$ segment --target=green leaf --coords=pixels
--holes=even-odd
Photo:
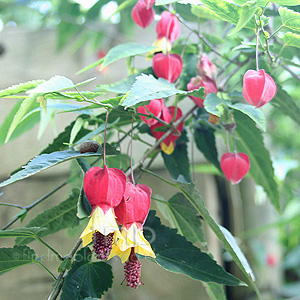
[[[204,287],[205,287],[206,291],[209,296],[211,300],[226,300],[226,296],[225,293],[224,288],[222,285],[214,283],[203,283]]]
[[[84,120],[80,117],[76,119],[74,126],[73,126],[71,131],[69,144],[71,144],[72,145],[77,135],[80,131],[82,128],[84,124]]]
[[[221,0],[201,0],[202,3],[209,8],[216,14],[218,15],[220,19],[226,21],[235,25],[237,25],[239,21],[241,18],[242,11],[242,7],[241,7],[229,2]],[[253,17],[244,27],[251,29],[255,29],[255,21]]]
[[[246,153],[249,157],[250,161],[250,169],[249,173],[258,185],[262,186],[271,202],[278,211],[280,208],[280,201],[279,197],[278,188],[274,176],[274,171],[270,157],[269,153],[264,146],[263,137],[260,131],[256,127],[255,123],[249,118],[239,112],[235,111],[234,114],[234,119],[236,123],[236,130],[237,138],[236,142],[238,151]]]
[[[285,7],[280,7],[278,11],[280,15],[284,26],[290,29],[300,32],[300,13],[294,11]]]
[[[273,0],[269,2],[271,2],[276,3],[280,5],[289,6],[295,6],[300,5],[300,0]]]
[[[112,273],[111,266],[104,262],[91,262],[92,252],[87,246],[77,252],[74,263],[72,263],[72,267],[69,271],[65,279],[62,289],[61,300],[82,300],[89,297],[100,298],[112,285],[113,274]]]
[[[297,47],[295,48],[300,48],[300,35],[298,34],[293,33],[289,32],[288,32],[284,34],[283,39],[284,43],[288,46]]]
[[[103,62],[104,58],[102,58],[100,59],[95,62],[94,62],[80,70],[75,74],[77,75],[82,74],[82,73],[87,71],[98,66],[99,65]]]
[[[155,217],[155,212],[151,210],[144,226],[146,240],[153,241],[151,244],[156,256],[155,261],[166,270],[176,273],[181,273],[188,276],[193,279],[200,280],[207,282],[214,282],[229,285],[242,285],[241,281],[228,273],[213,260],[208,254],[201,252],[199,248],[195,247],[192,243],[187,241],[184,237],[178,234],[176,229],[172,229],[162,225],[159,218]],[[147,228],[151,228],[151,230],[147,230]],[[155,232],[155,236],[151,235]]]
[[[197,148],[203,153],[207,160],[211,162],[221,171],[220,164],[218,158],[218,154],[216,146],[215,135],[215,130],[212,128],[204,124],[200,123],[199,125],[195,127],[194,133],[194,137],[196,144]]]
[[[214,20],[219,20],[219,18],[217,14],[215,13],[210,9],[204,6],[198,5],[200,6],[195,6],[193,5],[191,9],[191,12],[196,16],[199,18],[203,19]]]
[[[256,1],[248,1],[242,5],[242,8],[240,13],[240,17],[235,28],[232,32],[229,33],[229,36],[234,34],[238,32],[246,26],[246,25],[254,15],[257,10],[258,5],[257,7]]]
[[[187,149],[188,138],[187,137],[186,130],[183,130],[180,137],[176,142],[175,148],[172,154],[170,155],[167,154],[163,152],[161,152],[164,160],[164,163],[168,170],[172,178],[176,180],[179,176],[180,175],[182,175],[187,182],[191,182],[191,178],[189,161]]]
[[[13,237],[33,237],[37,235],[39,235],[39,233],[46,230],[46,228],[36,227],[27,227],[29,228],[23,227],[25,228],[17,228],[10,230],[0,230],[0,238]]]
[[[138,104],[138,103],[154,99],[165,98],[175,95],[186,95],[184,96],[192,95],[200,98],[204,98],[204,88],[199,88],[198,90],[194,90],[189,92],[176,89],[174,85],[166,80],[162,78],[156,79],[151,75],[140,74],[142,75],[138,76],[135,82],[130,90],[128,95],[124,99],[121,105],[128,107]]]
[[[39,85],[45,81],[43,80],[32,80],[34,81],[30,81],[23,83],[21,83],[17,85],[14,85],[6,89],[0,91],[0,97],[5,97],[14,95],[26,92],[29,90],[36,88]]]
[[[68,199],[62,202],[58,205],[43,211],[43,212],[38,215],[27,224],[24,229],[26,228],[39,227],[45,229],[39,232],[38,236],[41,237],[54,233],[66,228],[73,227],[79,225],[79,220],[76,216],[77,210],[77,202],[79,195],[79,190],[75,188],[69,196]],[[28,237],[24,236],[25,237],[18,237],[16,240],[16,244],[21,245],[27,244],[34,240],[34,238],[29,236]]]
[[[82,187],[81,190],[78,200],[77,207],[77,217],[81,219],[87,217],[91,215],[92,209],[91,205],[88,200]]]
[[[260,6],[264,7],[267,3],[268,2],[270,1],[266,0],[256,0],[257,5]],[[235,3],[242,6],[244,3],[245,5],[245,0],[233,0]],[[271,1],[269,2],[273,2],[275,1]]]
[[[0,187],[2,187],[33,175],[44,170],[57,165],[61,163],[74,158],[83,157],[99,156],[103,155],[103,148],[99,146],[98,152],[94,153],[81,153],[77,151],[71,150],[59,151],[48,154],[42,154],[35,157],[30,161],[27,165],[23,166],[23,169],[14,174],[8,179],[0,184]],[[117,151],[112,147],[111,149],[107,149],[106,154],[109,155],[117,155],[119,151]]]
[[[149,52],[155,49],[156,49],[156,47],[150,46],[146,46],[136,43],[124,43],[126,44],[121,44],[111,49],[104,58],[104,60],[101,66],[101,70],[108,65],[122,58],[124,58],[141,54]]]
[[[0,248],[0,275],[1,275],[20,266],[27,265],[35,262],[36,255],[33,249],[28,248],[30,247],[24,246],[18,246],[16,245],[12,248]]]

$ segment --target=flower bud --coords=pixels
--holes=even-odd
[[[173,14],[167,11],[165,11],[161,14],[161,18],[160,20],[157,24],[156,29],[157,35],[157,39],[162,39],[160,38],[166,37],[171,42],[172,42],[177,39],[180,33],[180,24],[177,17]]]
[[[200,76],[207,76],[211,78],[214,78],[216,74],[216,69],[215,65],[214,65],[206,54],[202,54],[199,59],[197,65],[197,74]]]
[[[244,153],[238,153],[234,152],[236,153],[226,153],[222,155],[220,163],[221,168],[225,176],[232,184],[236,184],[240,182],[242,179],[247,173],[249,171],[250,165],[249,156]]]
[[[182,61],[180,56],[176,54],[167,54],[159,53],[154,56],[152,64],[153,70],[157,77],[160,77],[165,79],[171,82],[172,83],[178,78],[182,70]]]
[[[195,89],[199,89],[200,87],[204,87],[205,91],[205,93],[204,97],[206,97],[207,94],[212,93],[217,93],[218,91],[216,84],[214,80],[207,76],[203,76],[203,77],[202,77],[199,76],[191,78],[191,79],[187,86],[188,91],[191,91]],[[189,96],[195,103],[198,106],[203,108],[204,107],[203,105],[204,99],[199,98],[194,96]]]
[[[263,106],[273,98],[276,94],[276,89],[277,91],[276,85],[274,81],[271,76],[266,73],[264,69],[258,71],[252,70],[248,70],[245,74],[243,80],[243,95],[246,101],[257,108]]]
[[[137,112],[142,114],[149,115],[149,111],[151,113],[158,118],[160,118],[162,109],[164,104],[163,103],[163,99],[152,99],[149,104],[144,106],[141,106],[137,108]],[[148,118],[145,116],[141,116],[140,114],[140,117],[149,127],[157,123],[158,122],[156,119],[152,118]]]
[[[155,14],[155,11],[153,7],[152,6],[148,9],[147,10],[147,5],[144,0],[139,0],[132,9],[131,14],[133,21],[138,25],[143,28],[145,28],[153,23]]]

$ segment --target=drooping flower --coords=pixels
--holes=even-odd
[[[236,184],[240,182],[244,176],[248,173],[250,167],[250,163],[248,155],[244,153],[239,153],[233,152],[235,153],[226,153],[222,155],[220,163],[221,168],[225,176],[232,184]]]
[[[252,70],[248,70],[245,74],[243,78],[243,95],[246,101],[257,108],[263,106],[273,98],[276,94],[277,89],[274,81],[271,76],[266,73],[264,69],[258,71]]]
[[[183,128],[183,122],[177,126],[177,127],[168,137],[163,140],[160,144],[161,149],[167,154],[170,155],[174,151],[175,145],[176,140],[178,139]],[[170,106],[172,107],[164,107],[162,111],[161,119],[167,123],[170,124],[176,112],[176,115],[174,122],[179,119],[182,115],[181,111],[178,107],[176,111],[174,106]],[[156,131],[155,129],[160,127],[165,126],[165,125],[159,122],[154,125],[150,127],[151,133],[158,140],[166,133],[163,131]]]
[[[165,11],[163,12],[162,12],[160,21],[158,22],[156,27],[157,39],[161,39],[165,37],[171,42],[175,41],[178,37],[180,33],[180,24],[177,17],[173,14],[171,12]]]
[[[202,54],[199,59],[197,65],[197,74],[200,76],[207,76],[211,78],[215,78],[216,73],[216,69],[215,65],[214,65],[206,54]]]
[[[131,16],[134,22],[138,25],[143,28],[145,28],[152,24],[154,22],[155,12],[154,8],[151,6],[149,7],[148,3],[147,3],[143,0],[138,0],[138,1],[133,8],[131,12]]]
[[[160,118],[162,109],[164,104],[163,103],[163,99],[152,99],[149,104],[144,106],[141,106],[137,108],[137,112],[142,114],[149,115],[149,111],[151,113],[158,118]],[[140,115],[140,118],[149,126],[151,126],[157,123],[158,122],[156,119],[152,118],[148,118],[145,116]]]
[[[172,83],[178,78],[182,70],[182,60],[180,56],[176,54],[169,54],[157,53],[153,58],[152,65],[154,72],[158,78],[159,77],[164,78]]]
[[[198,106],[203,108],[204,107],[203,105],[204,99],[208,93],[217,93],[218,91],[216,84],[214,80],[207,76],[203,76],[201,77],[199,76],[191,78],[191,79],[187,86],[188,91],[191,91],[195,89],[199,89],[200,87],[204,87],[205,91],[205,94],[203,99],[193,96],[189,96],[195,103]]]
[[[109,258],[110,258],[116,255],[121,258],[122,263],[126,262],[124,267],[125,271],[125,278],[127,281],[127,285],[136,288],[141,284],[140,276],[141,274],[141,264],[136,257],[136,253],[145,256],[156,257],[149,243],[145,238],[143,234],[143,225],[147,217],[150,208],[151,196],[151,190],[148,186],[141,184],[134,185],[130,182],[126,182],[126,189],[121,203],[115,208],[115,212],[118,224],[122,225],[121,233],[124,239],[119,239],[113,247]]]
[[[85,174],[83,187],[87,198],[93,209],[89,223],[81,235],[83,246],[87,245],[91,242],[93,242],[94,251],[99,259],[106,259],[110,252],[113,240],[116,242],[118,239],[122,239],[119,229],[115,219],[114,208],[121,202],[126,186],[126,176],[121,170],[104,166],[104,168],[98,167],[92,167]]]

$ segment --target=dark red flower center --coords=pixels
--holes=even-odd
[[[136,289],[143,283],[141,280],[141,268],[142,264],[141,263],[138,259],[134,252],[134,248],[132,248],[131,251],[131,253],[128,261],[126,261],[124,267],[125,275],[125,279],[127,282],[127,286],[129,286],[135,289]]]
[[[98,259],[102,260],[106,260],[108,258],[112,248],[113,238],[113,234],[115,233],[111,233],[106,236],[99,232],[100,231],[95,231],[93,235],[93,247]]]

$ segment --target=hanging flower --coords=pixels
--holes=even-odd
[[[126,186],[126,176],[121,170],[104,166],[104,168],[98,167],[92,167],[85,174],[83,187],[87,198],[93,209],[89,223],[81,235],[83,246],[87,245],[91,242],[93,242],[94,251],[99,259],[106,259],[109,255],[112,245],[113,239],[116,243],[117,239],[122,239],[119,229],[115,219],[114,208],[121,202]]]
[[[158,118],[160,118],[162,109],[164,104],[163,103],[163,99],[152,99],[148,105],[138,107],[137,110],[138,113],[144,114],[149,116],[149,112],[151,113]],[[148,118],[145,116],[141,116],[140,114],[140,118],[149,126],[151,126],[157,123],[158,122],[156,119],[152,118]]]
[[[162,12],[160,21],[157,24],[156,28],[157,38],[158,40],[163,38],[164,37],[165,37],[171,42],[175,41],[178,37],[180,33],[180,24],[177,17],[173,14],[171,12],[165,11],[163,12]]]
[[[257,108],[263,106],[273,98],[276,94],[277,89],[274,81],[271,76],[266,73],[264,69],[258,71],[252,70],[248,70],[245,74],[243,80],[243,95],[246,101]]]
[[[200,76],[207,76],[211,78],[215,78],[216,73],[216,69],[215,65],[214,65],[206,54],[202,54],[199,59],[197,65],[197,74]]]
[[[125,278],[127,281],[127,285],[136,288],[141,284],[140,276],[141,274],[141,264],[136,257],[136,253],[145,256],[156,257],[149,243],[145,238],[143,234],[143,225],[147,217],[150,208],[151,196],[151,190],[148,186],[141,184],[134,185],[130,182],[126,182],[126,188],[122,202],[115,208],[115,212],[118,224],[122,225],[121,233],[124,239],[119,239],[113,247],[109,258],[110,258],[116,255],[120,257],[123,264],[125,261]]]
[[[143,28],[145,28],[152,24],[154,21],[155,11],[153,7],[151,5],[149,8],[149,3],[145,4],[147,3],[143,0],[138,0],[138,1],[133,8],[131,12],[131,16],[134,22],[138,25]]]
[[[175,145],[176,140],[178,139],[182,131],[183,127],[183,122],[177,126],[177,127],[170,135],[161,142],[160,146],[163,152],[164,151],[166,154],[170,155],[174,151]],[[174,122],[179,119],[182,115],[181,109],[177,108],[177,112],[174,106],[170,106],[172,107],[164,107],[162,111],[161,119],[167,123],[170,124],[173,119],[175,112],[176,111],[176,115]],[[160,127],[165,126],[165,125],[159,122],[154,125],[150,127],[151,133],[158,140],[166,133],[163,131],[156,131],[155,129]]]

